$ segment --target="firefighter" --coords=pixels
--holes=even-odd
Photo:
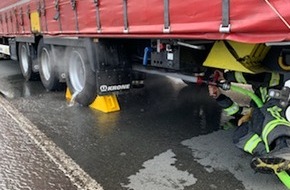
[[[209,93],[223,109],[227,114],[235,117],[236,125],[238,126],[234,132],[233,139],[234,144],[239,148],[253,155],[254,156],[251,162],[251,167],[256,171],[263,173],[276,173],[283,183],[288,183],[290,178],[282,179],[278,174],[283,171],[290,173],[290,122],[286,119],[284,107],[280,106],[279,100],[268,97],[268,89],[270,88],[281,89],[283,85],[283,76],[277,73],[263,73],[255,75],[247,74],[239,72],[230,72],[226,73],[220,73],[219,81],[224,79],[230,82],[236,82],[245,84],[250,83],[256,95],[260,97],[264,104],[260,109],[251,101],[252,112],[247,115],[242,115],[242,108],[228,97],[220,92],[222,91],[218,87],[209,85]]]

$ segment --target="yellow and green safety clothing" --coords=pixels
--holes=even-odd
[[[234,82],[244,84],[252,84],[252,87],[256,95],[261,98],[262,102],[264,103],[268,101],[269,99],[268,92],[268,88],[271,87],[278,87],[278,88],[282,87],[283,81],[283,76],[278,73],[268,73],[252,74],[244,73],[236,71],[229,71],[224,74],[225,79],[229,82]],[[222,94],[216,100],[219,105],[225,112],[228,116],[232,116],[236,118],[236,123],[240,117],[242,116],[241,113],[243,112],[243,108],[233,101],[228,97]],[[251,108],[257,106],[255,105],[252,100],[251,104]]]
[[[286,137],[290,137],[290,122],[286,120],[283,108],[279,107],[279,100],[270,99],[268,95],[268,88],[277,88],[281,89],[283,85],[283,76],[277,73],[264,73],[256,75],[246,74],[239,72],[228,72],[225,76],[226,79],[231,82],[235,82],[245,84],[250,83],[255,93],[262,101],[264,105],[261,109],[253,104],[250,105],[254,108],[251,121],[245,123],[236,129],[233,140],[236,146],[245,151],[255,156],[266,155],[272,150],[277,140],[282,139]],[[240,108],[238,109],[235,103],[222,96],[220,99],[222,103],[219,103],[229,115],[235,115],[240,112]],[[275,173],[284,185],[290,189],[290,175],[285,171]]]

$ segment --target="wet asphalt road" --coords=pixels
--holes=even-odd
[[[27,134],[22,132],[22,130],[19,130],[20,127],[17,122],[13,121],[10,115],[1,107],[0,109],[1,125],[0,151],[1,155],[0,164],[1,168],[0,177],[0,189],[14,190],[31,189],[44,189],[48,190],[63,189],[73,189],[71,190],[77,189],[71,183],[69,179],[59,170],[58,166],[53,163],[50,159],[31,139]]]
[[[76,105],[70,107],[66,101],[64,91],[54,92],[46,92],[39,81],[24,82],[19,72],[18,66],[15,62],[7,61],[0,61],[0,91],[10,103],[14,107],[25,117],[29,119],[36,128],[48,138],[100,185],[106,190],[120,190],[124,189],[145,190],[164,190],[219,189],[223,190],[264,189],[284,189],[275,176],[256,174],[249,167],[250,156],[235,148],[231,141],[232,131],[220,130],[220,118],[221,112],[213,100],[208,97],[206,88],[187,86],[181,81],[164,77],[148,76],[145,89],[134,89],[129,93],[118,95],[121,111],[109,114],[105,114],[98,111]],[[51,171],[55,171],[51,177],[48,171],[39,181],[47,181],[51,178],[61,180],[50,183],[55,185],[55,189],[74,189],[69,187],[62,187],[57,185],[71,185],[63,173],[45,156],[37,156],[45,159],[37,161],[42,163],[39,167],[43,172],[43,165]],[[0,178],[0,184],[7,184],[12,180],[19,180],[16,174],[13,178],[4,177],[9,170],[7,166],[7,161],[0,162],[1,171]],[[10,131],[4,132],[10,135],[2,135],[0,141],[13,150],[17,147],[9,144],[14,138]],[[17,131],[14,136],[25,141],[29,136],[21,136],[22,125],[12,124]],[[28,151],[40,153],[31,145],[22,144]],[[45,186],[41,188],[31,185],[30,189],[50,189]],[[2,156],[6,154],[4,149],[0,149]],[[1,119],[6,116],[0,111]],[[2,122],[1,128],[8,128]],[[24,163],[25,159],[19,163]]]

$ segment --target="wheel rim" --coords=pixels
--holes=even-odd
[[[80,92],[82,91],[85,85],[85,80],[86,76],[85,69],[85,64],[83,59],[79,52],[75,51],[73,51],[70,59],[69,66],[69,75],[70,81],[72,86],[75,91]]]
[[[49,80],[51,76],[51,73],[50,58],[48,50],[44,48],[43,50],[42,48],[41,61],[41,66],[43,75],[45,79],[45,80]]]
[[[25,74],[28,73],[29,67],[28,56],[27,51],[27,47],[26,49],[25,45],[22,45],[21,50],[21,66],[22,64],[23,71]]]

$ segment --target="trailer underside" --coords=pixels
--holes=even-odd
[[[209,76],[214,68],[239,71],[250,73],[270,72],[275,71],[282,72],[290,70],[289,49],[289,27],[288,23],[290,2],[285,0],[275,1],[232,1],[226,0],[205,2],[201,0],[191,1],[187,0],[182,2],[165,0],[161,2],[157,0],[141,1],[112,1],[106,0],[100,1],[52,0],[11,0],[0,2],[0,34],[2,42],[0,48],[0,53],[7,55],[12,59],[19,61],[23,76],[27,80],[34,80],[40,78],[46,90],[57,90],[64,82],[76,97],[77,101],[84,105],[89,105],[97,95],[104,95],[126,91],[136,84],[141,84],[145,77],[139,72],[155,72],[162,75],[173,74],[188,82],[193,82],[196,76]]]

